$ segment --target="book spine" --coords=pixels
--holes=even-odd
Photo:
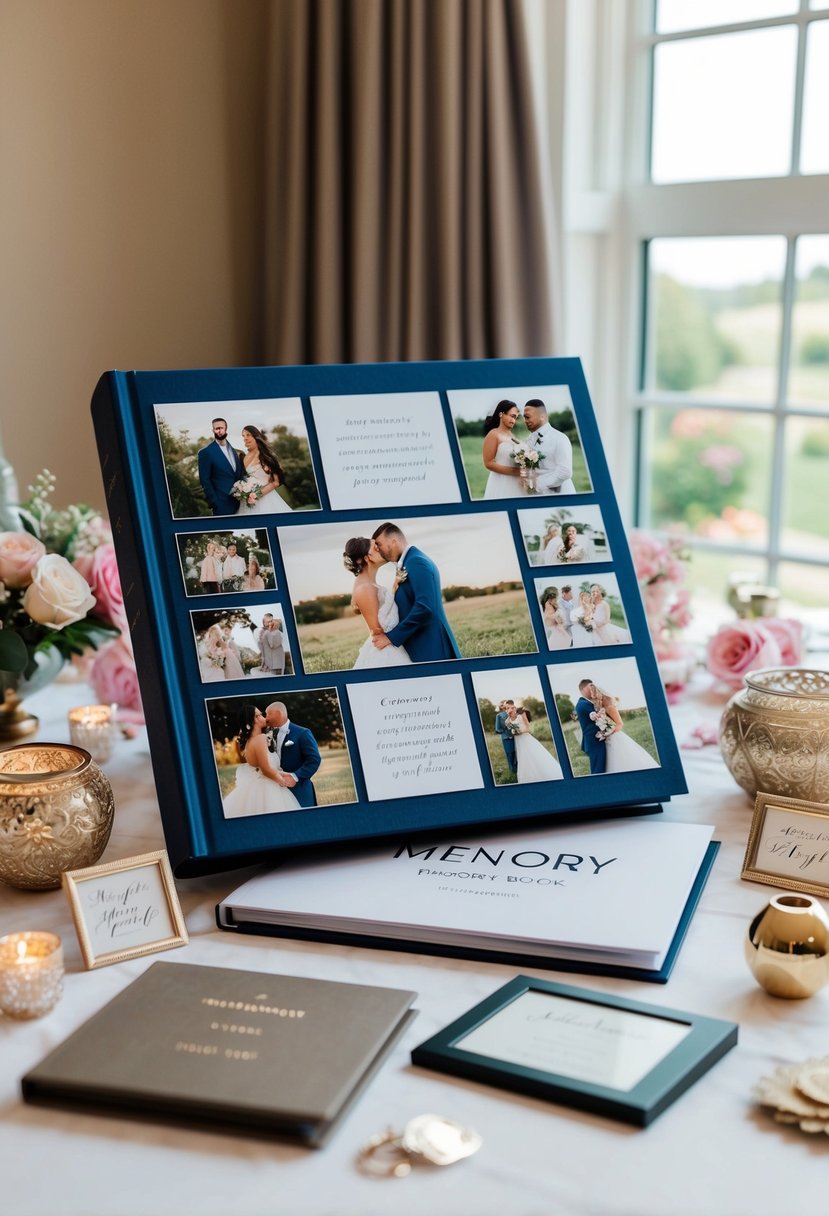
[[[140,473],[130,476],[129,453],[133,453],[136,471],[141,465],[130,417],[130,388],[127,373],[110,371],[100,378],[92,399],[92,413],[121,584],[145,716],[153,769],[168,852],[175,874],[205,852],[200,825],[190,816],[184,773],[174,754],[177,733],[170,701],[171,680],[162,678],[163,672],[176,670],[175,660],[161,653],[170,636],[155,618],[148,589],[155,585],[148,575],[147,564],[152,554],[136,540],[142,533],[137,516],[147,506],[139,501]],[[153,532],[145,527],[142,534],[149,537]]]

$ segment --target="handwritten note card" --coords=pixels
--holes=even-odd
[[[460,495],[439,395],[435,392],[404,393],[324,397],[312,397],[311,402],[331,506],[335,510],[390,505],[397,509],[404,505],[459,502]]]
[[[691,1032],[689,1024],[529,990],[473,1030],[455,1045],[464,1050],[541,1071],[623,1091],[630,1090]]]
[[[788,878],[810,883],[829,884],[829,816],[804,813],[793,814],[790,810],[769,804],[766,809],[756,860],[757,867]]]
[[[171,932],[169,908],[158,864],[148,865],[84,881],[79,888],[85,926],[93,952],[97,955],[143,946],[167,937]]]
[[[370,800],[407,797],[481,788],[483,784],[461,676],[456,675],[397,681],[379,685],[366,683],[347,686]]]

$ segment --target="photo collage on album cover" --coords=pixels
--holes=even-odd
[[[568,387],[552,386],[447,391],[450,424],[438,391],[310,396],[307,416],[300,397],[156,405],[155,415],[172,519],[185,522],[172,541],[188,607],[191,679],[205,685],[205,706],[225,819],[519,784],[550,782],[550,803],[571,778],[659,767],[659,759],[607,532]],[[338,520],[339,512],[365,511],[363,517]]]

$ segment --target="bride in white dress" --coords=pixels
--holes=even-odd
[[[520,470],[510,456],[516,445],[512,432],[519,417],[519,407],[512,401],[502,400],[484,422],[484,439],[482,453],[483,462],[489,473],[483,497],[489,499],[521,497],[525,492],[519,478]]]
[[[648,752],[625,733],[624,723],[616,706],[614,697],[597,688],[597,696],[593,703],[598,711],[602,709],[615,728],[606,740],[606,758],[605,773],[619,773],[658,768],[659,764]]]
[[[546,591],[547,597],[543,605],[543,617],[548,647],[552,650],[569,649],[572,644],[572,639],[567,629],[564,614],[559,605],[557,587],[551,587]]]
[[[377,583],[377,573],[386,562],[373,540],[363,537],[348,540],[343,555],[344,566],[355,576],[351,602],[353,612],[362,616],[369,633],[359,651],[353,668],[374,668],[407,665],[413,662],[404,647],[391,645],[378,649],[372,642],[373,636],[387,632],[399,623],[399,614],[394,598],[394,589]]]
[[[595,631],[593,627],[593,603],[589,592],[583,591],[579,593],[578,600],[570,615],[572,642],[573,648],[586,647],[591,647],[595,645]]]
[[[240,500],[239,516],[291,512],[290,508],[277,491],[279,487],[285,484],[284,472],[276,455],[268,445],[262,432],[256,426],[245,426],[242,431],[242,439],[246,450],[243,461],[246,471],[246,481],[252,481],[258,488],[258,492]]]
[[[563,775],[561,768],[557,761],[532,734],[530,724],[531,715],[528,710],[519,707],[516,711],[515,721],[519,722],[519,732],[514,736],[518,783],[545,781],[561,779]]]
[[[265,732],[266,722],[264,715],[254,706],[250,705],[243,708],[243,725],[238,737],[239,748],[244,758],[244,763],[239,765],[236,771],[236,785],[223,801],[223,811],[225,818],[231,818],[280,813],[302,809],[291,789],[281,785],[279,781],[279,769],[274,769],[271,764],[272,759]]]
[[[605,591],[600,585],[594,584],[591,588],[591,598],[593,606],[593,627],[597,645],[631,644],[631,635],[627,630],[610,623],[610,607],[605,598]]]

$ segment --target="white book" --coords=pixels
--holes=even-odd
[[[493,835],[464,831],[438,841],[398,842],[380,849],[318,861],[294,861],[250,879],[218,905],[220,926],[244,931],[381,939],[371,944],[442,947],[451,952],[481,953],[587,965],[578,969],[622,967],[660,973],[681,940],[713,858],[711,826],[661,822],[651,818],[584,824]]]

